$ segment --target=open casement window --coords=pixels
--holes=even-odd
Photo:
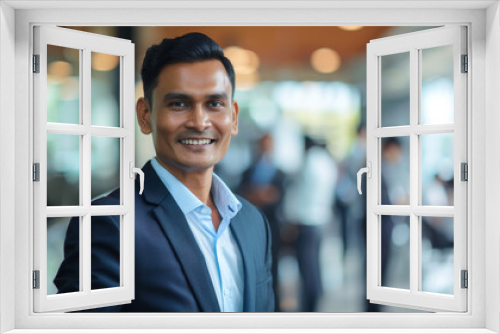
[[[134,156],[134,46],[130,41],[55,27],[40,26],[34,28],[34,61],[33,65],[34,99],[34,252],[33,285],[34,312],[72,311],[116,304],[129,303],[134,297],[134,176],[132,172]],[[104,237],[116,243],[117,249],[110,257],[115,260],[113,272],[105,286],[94,287],[93,270],[101,270],[99,260],[91,256],[93,247],[99,247]],[[65,256],[71,256],[73,263],[65,274],[72,283],[64,287],[64,294],[53,281]],[[91,205],[92,198],[119,188],[117,205]],[[103,230],[110,232],[105,236],[92,234],[92,225],[105,221],[110,225]],[[73,245],[65,245],[66,233],[73,233]],[[70,224],[74,228],[69,232]]]
[[[370,41],[367,48],[367,236],[367,298],[374,303],[432,311],[466,311],[467,240],[467,190],[467,141],[466,120],[467,98],[466,27],[451,26]]]

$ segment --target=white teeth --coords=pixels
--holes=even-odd
[[[211,140],[209,139],[194,140],[190,139],[185,139],[187,140],[181,140],[181,143],[187,145],[205,145],[210,144]]]

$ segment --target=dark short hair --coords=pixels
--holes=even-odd
[[[192,63],[210,60],[219,60],[223,65],[227,73],[231,83],[232,89],[232,98],[234,98],[235,84],[235,76],[233,67],[229,59],[225,57],[222,48],[214,41],[209,37],[204,34],[195,32],[186,34],[182,36],[170,39],[168,38],[163,39],[161,43],[156,45],[152,45],[146,52],[143,62],[141,73],[145,98],[151,105],[152,101],[152,93],[158,82],[158,77],[162,69],[168,65],[182,63]]]

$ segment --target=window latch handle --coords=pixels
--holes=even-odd
[[[360,195],[362,194],[361,185],[361,177],[363,173],[367,173],[367,178],[371,178],[372,173],[371,172],[371,162],[368,162],[367,164],[368,166],[364,168],[361,168],[357,173],[357,188]]]
[[[144,175],[143,171],[139,168],[134,167],[134,163],[132,162],[129,163],[130,171],[130,177],[131,179],[135,179],[135,174],[139,174],[140,188],[139,194],[142,195],[144,188]]]

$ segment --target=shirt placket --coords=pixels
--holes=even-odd
[[[221,211],[221,221],[215,240],[216,260],[219,275],[220,287],[221,299],[223,306],[223,310],[224,312],[231,308],[231,292],[230,285],[227,281],[230,275],[226,261],[223,254],[224,254],[223,248],[225,247],[225,240],[222,236],[226,229],[226,217]]]

